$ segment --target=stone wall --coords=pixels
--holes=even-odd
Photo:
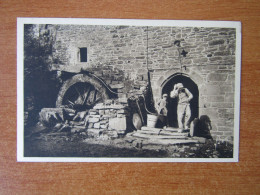
[[[146,50],[147,40],[146,27],[111,26],[94,26],[72,25],[58,25],[58,26],[51,27],[55,29],[56,41],[53,50],[53,57],[56,64],[53,65],[54,69],[63,70],[70,72],[79,71],[82,69],[92,72],[104,80],[111,88],[113,90],[119,93],[119,97],[129,97],[136,93],[140,88],[146,86],[147,82],[147,75],[146,60],[147,54]],[[78,49],[82,47],[87,47],[88,62],[79,62],[78,55]]]
[[[146,27],[124,26],[94,26],[72,25],[54,25],[48,27],[55,31],[55,43],[53,49],[53,58],[56,63],[52,68],[56,70],[67,71],[73,71],[83,69],[90,70],[97,76],[103,79],[114,91],[118,92],[120,98],[128,98],[134,94],[141,94],[140,89],[147,85],[148,78],[147,73],[147,67],[151,74],[153,93],[156,102],[161,95],[163,86],[172,78],[177,74],[183,74],[191,79],[197,84],[199,91],[199,115],[207,115],[211,118],[213,128],[212,133],[213,137],[222,140],[232,140],[233,135],[234,111],[235,69],[235,29],[227,28],[215,28],[173,27],[148,27],[148,32]],[[78,52],[79,47],[88,47],[88,62],[78,62]],[[176,40],[180,40],[180,45],[173,44]],[[187,52],[186,56],[180,54],[183,50]]]
[[[171,78],[177,73],[181,73],[190,78],[197,84],[199,91],[199,115],[208,115],[212,122],[213,129],[211,132],[214,138],[221,140],[232,140],[234,123],[234,101],[235,79],[235,30],[226,28],[169,28],[155,27],[150,33],[151,40],[149,40],[149,53],[151,53],[151,57],[149,59],[149,65],[154,69],[152,81],[153,89],[155,98],[160,98],[161,92],[165,82]],[[189,53],[184,57],[179,55],[178,49],[187,51]],[[181,44],[179,48],[172,44],[176,40],[180,40]]]
[[[97,138],[104,139],[116,138],[120,136],[121,135],[125,135],[129,127],[128,123],[130,114],[128,106],[127,101],[123,99],[119,99],[119,100],[115,102],[111,100],[104,101],[106,102],[104,103],[100,103],[94,106],[94,108],[90,110],[89,111],[86,121],[87,121],[87,132],[90,137],[92,136]]]

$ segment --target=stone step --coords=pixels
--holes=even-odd
[[[156,135],[164,135],[168,136],[166,135],[173,136],[184,136],[188,137],[188,133],[184,133],[172,132],[163,130],[155,131],[148,131],[138,130],[137,132],[141,134],[145,134]]]
[[[181,129],[172,127],[160,128],[156,128],[143,126],[141,129],[141,130],[146,131],[156,131],[154,132],[158,131],[157,132],[161,130],[171,132],[177,132]],[[189,129],[182,131],[188,133],[189,131]]]
[[[173,140],[167,139],[151,139],[147,140],[143,140],[142,144],[145,145],[169,145],[184,144],[195,144],[200,142],[198,140],[186,139],[177,139]]]
[[[158,138],[163,139],[184,139],[188,137],[185,135],[179,134],[181,135],[165,135],[151,134],[147,134],[136,132],[132,134],[132,136],[140,138],[151,139],[160,139]]]

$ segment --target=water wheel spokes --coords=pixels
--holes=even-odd
[[[77,91],[78,94],[82,101],[83,101],[83,96],[82,95],[77,88],[77,86],[74,86],[76,91]]]
[[[88,83],[83,83],[79,82],[71,86],[67,91],[64,97],[63,101],[66,106],[77,110],[84,110],[93,108],[96,103],[102,100],[102,97],[100,93],[95,87]]]
[[[86,101],[89,96],[89,94],[91,89],[89,86],[87,89],[87,92],[85,87],[84,90],[85,96],[83,101],[83,105],[86,104]]]
[[[73,101],[67,100],[68,101],[70,105],[74,105],[76,103],[71,102]]]
[[[75,109],[79,108],[80,110],[84,110],[93,108],[95,104],[99,103],[97,102],[102,102],[109,98],[109,96],[107,93],[106,89],[100,81],[94,78],[87,75],[81,74],[77,74],[68,80],[64,82],[58,94],[58,96],[56,102],[56,106],[59,107],[69,107]]]

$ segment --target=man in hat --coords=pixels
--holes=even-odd
[[[160,101],[158,103],[158,109],[157,109],[159,114],[159,118],[162,122],[164,127],[167,126],[168,126],[168,122],[167,113],[168,113],[167,104],[168,103],[167,100],[168,96],[167,94],[163,94],[162,99],[160,99]]]
[[[173,98],[179,97],[178,98],[177,114],[178,120],[178,126],[180,130],[179,130],[180,132],[185,129],[188,129],[189,121],[191,116],[190,101],[193,97],[192,93],[186,88],[185,89],[182,83],[178,83],[174,85],[174,87],[173,91],[170,92],[170,97]]]

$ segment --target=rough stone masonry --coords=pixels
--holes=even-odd
[[[211,133],[214,138],[219,140],[232,141],[234,130],[234,101],[235,79],[235,48],[236,34],[235,29],[229,28],[182,27],[154,27],[130,26],[57,25],[39,25],[40,33],[49,35],[54,37],[54,42],[52,52],[53,63],[52,70],[57,71],[57,75],[61,75],[65,72],[78,73],[82,70],[88,70],[96,76],[101,78],[110,88],[118,93],[117,98],[128,98],[136,94],[141,94],[143,89],[148,83],[147,71],[151,73],[151,82],[155,103],[161,97],[164,86],[177,76],[188,78],[198,86],[198,115],[209,115],[212,125],[212,129]],[[89,117],[89,129],[104,129],[113,123],[108,117],[103,121],[105,115],[101,109],[93,108]],[[80,62],[80,48],[87,48],[87,61]],[[118,114],[124,114],[123,109],[121,113],[117,113],[113,107],[109,115]],[[174,44],[175,40],[180,40],[180,47]],[[182,55],[183,50],[187,52],[186,56]],[[93,123],[95,119],[99,123]]]

